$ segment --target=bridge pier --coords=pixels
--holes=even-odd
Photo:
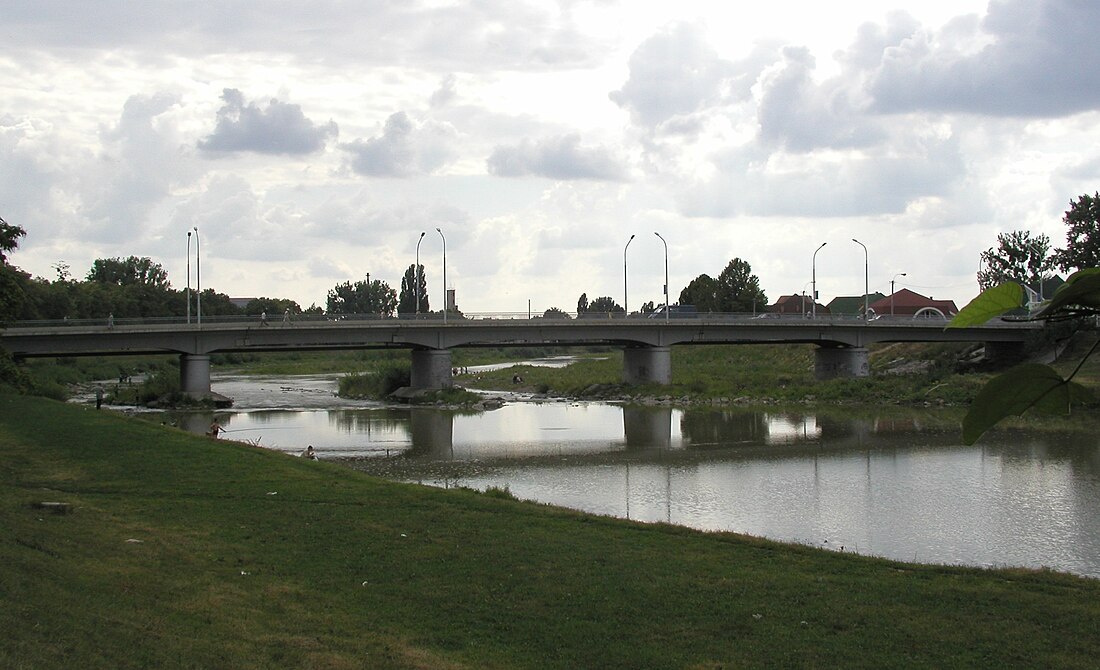
[[[869,358],[869,352],[867,348],[861,347],[818,347],[815,352],[815,378],[820,381],[837,378],[866,377],[870,375]]]
[[[413,349],[411,353],[412,366],[411,364],[410,384],[413,389],[439,389],[453,387],[451,350],[447,349]]]
[[[1023,362],[1026,356],[1026,350],[1023,341],[1015,341],[1001,342],[989,341],[984,343],[984,359],[998,366],[1006,367]]]
[[[654,383],[666,385],[671,384],[671,361],[670,346],[643,346],[639,347],[626,347],[623,352],[623,384],[639,384]]]
[[[181,392],[189,393],[209,393],[211,389],[210,376],[210,355],[181,354],[179,363]]]

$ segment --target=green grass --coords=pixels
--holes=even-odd
[[[1001,571],[910,565],[723,534],[604,518],[463,490],[439,490],[377,480],[332,463],[308,461],[237,443],[215,441],[120,416],[37,398],[3,395],[0,403],[0,668],[362,668],[557,668],[884,667],[1093,667],[1100,654],[1100,582],[1045,572]],[[58,516],[33,506],[44,501],[68,502],[73,512]]]
[[[487,389],[520,389],[577,397],[669,397],[676,400],[705,401],[717,398],[762,402],[892,403],[950,405],[967,403],[988,376],[983,374],[954,374],[952,365],[962,348],[957,345],[908,345],[904,347],[874,347],[870,355],[873,373],[869,378],[817,381],[814,377],[814,347],[810,345],[752,345],[736,346],[707,345],[672,347],[672,385],[628,386],[621,384],[622,356],[620,350],[594,355],[565,368],[524,366],[458,377],[456,383]],[[885,371],[898,357],[927,361],[926,370],[913,374],[889,374]],[[514,373],[523,377],[523,385],[515,385],[512,380]]]

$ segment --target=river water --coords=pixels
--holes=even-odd
[[[779,411],[774,409],[637,407],[605,403],[549,401],[510,395],[501,409],[477,412],[398,406],[336,398],[336,375],[270,378],[214,376],[212,389],[236,400],[232,411],[158,415],[196,432],[204,432],[215,417],[228,432],[223,436],[294,454],[312,444],[321,458],[391,479],[447,487],[506,488],[517,497],[605,515],[740,533],[908,561],[985,566],[1045,567],[1100,578],[1100,439],[1097,432],[995,430],[974,447],[960,444],[958,414],[932,410],[825,410]]]

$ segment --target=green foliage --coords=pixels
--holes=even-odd
[[[330,290],[327,295],[327,314],[374,314],[388,317],[394,315],[397,305],[397,293],[384,282],[377,280],[371,281],[361,280],[353,283],[346,281]]]
[[[763,310],[768,303],[767,298],[759,284],[759,279],[751,271],[751,266],[745,261],[739,258],[733,258],[716,280],[716,300],[715,311],[726,313],[745,313]]]
[[[243,310],[245,314],[254,316],[266,313],[269,318],[279,318],[288,312],[292,316],[301,314],[302,310],[296,301],[287,299],[260,297],[249,301]]]
[[[998,247],[989,249],[981,253],[983,265],[977,276],[979,286],[984,290],[1008,282],[1014,282],[1036,288],[1054,267],[1054,258],[1050,252],[1050,241],[1048,236],[1041,234],[1034,237],[1027,231],[1016,231],[997,235]]]
[[[1081,364],[1065,378],[1049,365],[1026,364],[1016,367],[991,380],[976,396],[963,423],[963,443],[972,444],[986,431],[1008,416],[1022,415],[1032,409],[1052,413],[1068,413],[1074,405],[1092,401],[1091,392],[1072,380]],[[1031,319],[1055,321],[1100,315],[1100,269],[1088,268],[1075,273],[1054,294]],[[1022,296],[1022,287],[1007,288],[1003,285],[986,290],[956,315],[948,327],[974,325],[1016,308],[1013,299]],[[1082,360],[1082,364],[1096,349],[1095,343]]]
[[[430,313],[427,282],[423,265],[410,264],[402,278],[397,307],[397,313],[403,314]],[[419,297],[419,308],[417,305]]]
[[[1093,196],[1081,195],[1076,202],[1071,201],[1069,210],[1065,212],[1063,220],[1068,229],[1066,233],[1066,248],[1055,251],[1055,260],[1063,271],[1093,267],[1100,267],[1100,192],[1096,192]]]
[[[983,291],[969,303],[947,324],[947,328],[966,328],[984,324],[990,320],[1022,306],[1024,301],[1024,290],[1020,284],[1013,282],[1008,282]]]
[[[338,383],[338,393],[341,397],[379,399],[387,397],[400,388],[410,386],[411,380],[409,364],[391,364],[370,372],[352,373],[341,378]]]
[[[621,313],[625,312],[624,308],[616,303],[613,298],[606,296],[602,296],[589,303],[585,313]]]
[[[125,259],[120,258],[102,259],[96,259],[87,275],[87,281],[108,285],[123,286],[141,285],[163,290],[170,288],[167,271],[159,264],[146,257],[131,256]]]
[[[690,282],[680,293],[678,301],[680,305],[694,305],[699,312],[718,312],[718,288],[716,280],[706,274],[701,274]]]
[[[8,223],[2,218],[0,218],[0,265],[6,264],[7,255],[16,249],[20,238],[26,236],[26,231],[20,226]]]
[[[559,308],[555,307],[552,307],[544,311],[542,317],[548,319],[571,319],[570,315]]]

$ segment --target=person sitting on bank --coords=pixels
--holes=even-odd
[[[221,433],[226,430],[215,420],[211,424],[207,432],[208,436],[214,439],[217,439]]]
[[[317,458],[314,449],[312,445],[308,445],[306,450],[300,455],[303,457],[312,460],[316,460]]]

